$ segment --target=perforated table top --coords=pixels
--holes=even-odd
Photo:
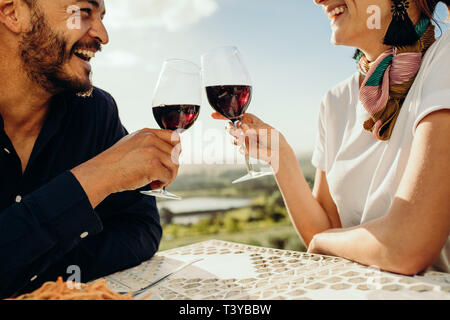
[[[328,299],[450,299],[450,273],[428,272],[420,276],[410,277],[384,272],[372,267],[368,267],[337,257],[307,254],[302,252],[282,250],[252,246],[215,240],[211,240],[158,253],[150,260],[136,267],[106,277],[108,288],[118,291],[138,290],[187,262],[202,258],[202,260],[173,275],[147,291],[153,292],[152,299],[177,300],[219,300]]]

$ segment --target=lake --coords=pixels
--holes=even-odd
[[[167,216],[169,214],[171,223],[180,224],[192,224],[197,222],[202,218],[222,211],[224,212],[233,209],[246,207],[251,205],[251,199],[243,198],[228,198],[206,197],[200,197],[196,198],[188,198],[180,200],[164,201],[158,203],[158,208],[161,214],[161,218],[162,222],[166,222]]]

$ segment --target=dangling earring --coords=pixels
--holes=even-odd
[[[405,0],[393,0],[393,5],[391,11],[393,15],[392,21],[385,36],[384,40],[384,44],[387,45],[397,47],[412,45],[419,40],[419,38],[415,30],[415,28],[409,16],[407,11],[410,5],[409,1]]]

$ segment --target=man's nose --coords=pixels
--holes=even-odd
[[[92,27],[89,31],[89,35],[97,40],[100,44],[105,45],[110,42],[109,41],[109,36],[107,31],[102,21],[103,20],[98,19],[93,25]]]
[[[323,3],[324,2],[326,1],[324,0],[312,0],[318,5],[319,5]]]

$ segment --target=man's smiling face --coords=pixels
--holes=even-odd
[[[26,0],[30,5],[30,30],[21,36],[19,47],[19,53],[22,58],[23,65],[29,77],[39,85],[52,94],[63,91],[84,92],[88,91],[93,87],[90,79],[91,67],[89,61],[94,57],[96,52],[101,50],[101,45],[109,43],[108,35],[102,21],[105,14],[104,0]]]

